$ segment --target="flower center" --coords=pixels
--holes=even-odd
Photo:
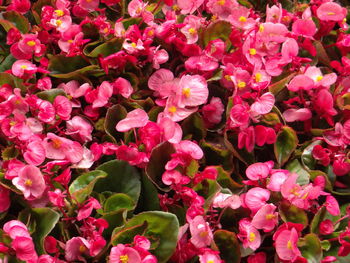
[[[292,243],[290,239],[287,243],[287,248],[291,250],[292,250],[293,246],[292,248]]]
[[[193,35],[197,33],[197,30],[195,28],[191,28],[187,31],[192,35]]]
[[[255,233],[251,232],[249,234],[249,238],[248,238],[250,242],[253,242],[254,241],[256,237]]]
[[[246,83],[243,81],[239,81],[237,85],[238,87],[238,88],[242,89],[246,87]]]
[[[70,43],[73,43],[73,40],[71,39],[66,42]]]
[[[32,40],[28,41],[26,44],[29,46],[35,46],[36,44],[36,42]]]
[[[317,76],[316,79],[317,82],[322,80],[323,78],[323,76]]]
[[[199,236],[203,238],[207,237],[208,235],[208,231],[203,231],[201,232],[200,232]]]
[[[256,55],[257,52],[255,48],[253,48],[249,49],[250,56],[251,55]]]
[[[122,263],[128,263],[128,259],[129,259],[128,255],[121,255],[119,258],[121,262]]]
[[[227,81],[232,81],[231,76],[230,75],[226,75],[224,76]]]
[[[79,250],[80,253],[84,253],[86,251],[86,247],[84,245],[80,245]]]
[[[174,106],[172,106],[168,108],[168,111],[171,113],[175,113],[177,110],[178,109]]]
[[[222,6],[225,5],[226,1],[227,0],[218,0],[217,3],[217,4]]]
[[[26,65],[21,65],[21,69],[27,69],[29,67]]]
[[[259,32],[263,32],[264,31],[264,27],[265,26],[261,25],[259,27]]]
[[[131,46],[134,48],[138,47],[137,46],[137,44],[133,42],[132,41]]]
[[[273,214],[267,214],[266,217],[267,220],[270,220],[275,218],[276,216]]]
[[[331,15],[335,15],[335,13],[333,12],[329,12],[326,14]]]
[[[60,20],[56,20],[56,26],[58,27],[62,25],[62,21]]]
[[[214,260],[208,260],[207,263],[214,263]]]
[[[28,179],[25,181],[25,185],[29,187],[32,186],[32,182],[33,184],[32,180]]]
[[[262,74],[260,73],[256,73],[255,76],[255,80],[256,82],[260,82],[262,77]]]
[[[190,96],[190,92],[191,94],[190,88],[185,88],[182,90],[182,94],[187,98],[191,97]]]
[[[59,17],[64,15],[64,12],[61,10],[56,10],[54,11],[57,16],[59,16]]]
[[[247,18],[243,16],[240,16],[239,19],[239,21],[244,23],[245,22],[247,21]]]
[[[60,148],[62,144],[61,140],[57,139],[53,139],[52,142],[52,144],[55,149],[59,149]]]

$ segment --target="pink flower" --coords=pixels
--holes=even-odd
[[[270,197],[270,193],[268,190],[258,187],[257,187],[250,189],[246,194],[244,200],[245,205],[254,213],[258,211],[264,204],[265,206],[267,199],[268,201]]]
[[[24,261],[36,261],[38,257],[36,252],[35,249],[34,244],[31,237],[27,237],[19,236],[14,239],[11,244],[12,248],[15,250],[17,258]]]
[[[195,143],[191,141],[187,140],[184,140],[179,143],[174,145],[177,152],[177,153],[186,154],[190,156],[194,159],[197,160],[201,159],[203,156],[203,152],[201,148]]]
[[[6,188],[2,186],[0,186],[0,213],[7,211],[10,206],[11,202],[10,199],[10,191]]]
[[[323,21],[329,21],[342,22],[346,16],[347,12],[346,8],[342,8],[339,4],[332,2],[327,2],[320,5],[316,12],[318,18]]]
[[[221,1],[215,0],[209,0],[206,5],[208,10],[213,14],[218,16],[219,18],[223,19],[227,19],[228,17],[231,13],[234,8],[238,6],[238,4],[236,0],[219,0]]]
[[[312,113],[310,109],[306,108],[302,108],[298,109],[287,109],[287,110],[283,112],[283,116],[287,122],[304,121],[305,121],[312,118]]]
[[[257,115],[261,114],[265,114],[269,113],[274,105],[275,101],[275,98],[273,94],[269,92],[265,93],[261,96],[262,97],[256,99],[255,101],[251,106],[251,111],[253,111],[253,114],[257,114]]]
[[[313,88],[314,88],[314,81],[309,77],[305,75],[298,75],[291,80],[287,87],[290,91],[296,92],[300,90],[309,90]]]
[[[27,78],[36,73],[37,72],[37,68],[34,64],[27,60],[17,60],[12,66],[12,73],[16,76],[20,78]]]
[[[179,87],[177,92],[178,106],[181,107],[191,106],[192,107],[200,105],[206,103],[208,96],[209,91],[208,90],[206,81],[202,76],[198,75],[185,75],[183,76],[182,76],[179,83]]]
[[[283,230],[280,232],[275,232],[279,235],[275,238],[275,244],[277,255],[278,255],[280,259],[284,260],[293,261],[299,256],[301,256],[301,254],[297,246],[298,237],[298,233],[296,229],[292,228],[291,230]]]
[[[65,206],[64,199],[67,196],[59,189],[55,189],[55,191],[49,191],[48,194],[50,202],[55,206],[59,207],[63,207]]]
[[[249,256],[247,260],[247,263],[266,263],[266,253],[264,252],[259,252]]]
[[[177,2],[178,6],[181,10],[181,14],[193,14],[198,8],[200,6],[204,3],[204,0],[178,0]]]
[[[219,256],[217,251],[205,251],[203,254],[199,255],[199,262],[202,263],[222,263],[222,261]]]
[[[84,84],[79,86],[79,82],[75,80],[73,80],[66,83],[62,83],[57,87],[63,89],[69,95],[74,98],[78,98],[83,96],[85,95],[87,91],[91,89],[91,86],[87,83]]]
[[[267,189],[271,190],[272,191],[279,192],[281,191],[281,187],[282,185],[288,177],[289,173],[290,172],[286,170],[284,171],[277,171],[279,170],[272,172],[272,175],[270,176],[270,180],[268,184],[267,185]]]
[[[90,197],[85,205],[80,208],[78,212],[77,219],[79,221],[88,218],[91,214],[94,208],[95,209],[100,209],[101,207],[100,203],[94,198],[92,197]]]
[[[229,17],[228,18],[229,22],[235,27],[240,28],[238,29],[248,30],[252,28],[253,28],[256,23],[256,22],[253,18],[249,18],[249,14],[250,10],[247,8],[239,5],[233,9]]]
[[[320,224],[319,227],[319,231],[321,235],[328,235],[333,233],[334,232],[334,228],[333,223],[330,219],[325,219],[327,220],[323,220]]]
[[[95,108],[99,108],[105,106],[108,102],[113,93],[113,89],[112,85],[108,82],[107,81],[103,81],[101,85],[97,88],[97,97],[93,102],[92,107]]]
[[[141,258],[138,252],[134,248],[128,247],[122,244],[118,244],[117,246],[112,247],[109,257],[109,262],[112,263],[124,263],[128,262],[137,263],[141,263]]]
[[[160,96],[161,98],[165,98],[172,94],[174,91],[174,94],[177,88],[177,84],[178,80],[174,80],[174,76],[172,72],[170,70],[164,69],[159,69],[151,75],[148,81],[148,87],[152,90],[156,91],[156,96]]]
[[[42,142],[39,138],[39,140],[34,140],[28,143],[27,148],[23,155],[24,158],[27,163],[33,165],[37,166],[43,163],[44,162],[46,153],[45,154],[45,149],[42,144]]]
[[[12,0],[7,8],[7,11],[12,11],[10,10],[16,11],[22,14],[24,14],[29,10],[31,6],[31,2],[28,0]]]
[[[17,188],[23,192],[25,198],[29,200],[37,199],[41,197],[44,192],[46,188],[46,186],[44,178],[39,168],[36,167],[32,165],[27,165],[20,169],[20,170],[17,177],[12,180],[12,182]]]
[[[274,129],[272,128],[261,125],[258,125],[254,127],[255,135],[255,141],[256,145],[261,146],[265,145],[266,144],[271,144],[275,143],[276,139],[276,133]]]
[[[55,97],[53,105],[55,109],[56,114],[63,120],[68,120],[70,119],[70,115],[72,111],[72,104],[69,99],[64,96],[58,95],[60,96]]]
[[[311,37],[316,33],[317,29],[315,23],[311,20],[313,19],[298,19],[293,23],[292,27],[292,30],[294,34],[299,35],[305,37]]]
[[[222,114],[224,111],[224,106],[222,103],[221,99],[217,97],[212,97],[210,103],[204,106],[203,106],[202,110],[203,118],[205,122],[208,127],[212,126],[221,122],[222,118]]]
[[[144,10],[147,5],[146,3],[145,3],[141,0],[132,0],[128,5],[128,12],[131,17],[136,17],[141,16],[144,11]]]
[[[91,132],[92,134],[93,128],[89,121],[79,116],[74,116],[72,119],[66,122],[67,129],[66,134],[70,135],[71,137],[80,141],[83,142],[91,141],[92,139]]]
[[[164,117],[164,113],[159,113],[157,119],[157,124],[161,131],[160,131],[163,136],[163,139],[172,143],[178,143],[181,141],[182,137],[182,131],[181,126],[177,123],[176,123],[169,118],[168,117]]]
[[[201,248],[209,246],[213,239],[213,235],[208,223],[204,220],[203,216],[197,215],[190,223],[190,231],[192,236],[190,240],[193,245],[198,248]]]
[[[116,126],[116,130],[120,132],[125,132],[133,128],[135,128],[144,127],[147,123],[149,119],[148,115],[147,114],[144,110],[140,109],[135,109],[127,114],[126,118],[118,122],[118,124]]]
[[[120,94],[125,98],[129,98],[132,93],[133,93],[133,89],[129,81],[121,77],[119,77],[112,83],[113,89],[113,94]]]
[[[263,229],[266,233],[272,231],[277,224],[278,222],[278,213],[274,211],[276,210],[276,206],[272,204],[266,204],[260,208],[254,216],[252,220],[252,224],[255,228],[259,229]]]
[[[249,108],[245,105],[241,104],[237,104],[233,106],[230,112],[230,121],[229,126],[232,127],[247,127],[250,119],[249,112],[248,113]]]
[[[183,176],[180,172],[176,170],[171,170],[173,171],[165,171],[162,176],[162,180],[164,184],[169,185],[176,184],[174,185],[180,184],[185,185],[189,183],[190,182],[190,178],[186,176]]]
[[[254,250],[258,249],[261,243],[261,237],[259,231],[252,225],[250,220],[246,218],[245,218],[239,221],[239,229],[238,238],[243,242],[243,246],[244,248],[248,248],[248,247]]]
[[[78,0],[78,3],[77,4],[82,8],[90,12],[91,12],[97,9],[99,4],[99,0]]]
[[[67,261],[81,261],[85,262],[85,258],[81,255],[88,254],[89,254],[90,245],[88,241],[85,239],[81,237],[73,237],[73,238],[67,241],[65,245],[65,257]]]
[[[217,207],[222,208],[229,207],[232,209],[236,209],[240,207],[241,205],[241,201],[239,196],[238,195],[234,195],[228,194],[219,193],[215,195],[215,196],[212,203],[213,205],[213,207]]]
[[[172,121],[177,122],[178,122],[186,118],[193,113],[197,111],[198,108],[191,108],[191,109],[180,107],[177,104],[177,103],[174,98],[169,98],[166,103],[166,105],[164,111],[164,116],[170,118]]]
[[[49,101],[43,100],[38,100],[37,102],[37,106],[39,110],[38,117],[39,120],[46,123],[49,123],[53,121],[55,117],[55,111],[54,107]]]
[[[265,178],[270,174],[270,171],[272,167],[267,163],[257,163],[250,165],[246,170],[246,174],[249,179],[255,181]]]
[[[309,77],[309,78],[313,79],[315,86],[319,87],[320,86],[326,87],[329,88],[329,86],[335,83],[337,79],[337,75],[334,73],[323,75],[320,69],[314,66],[309,66],[311,67],[308,67],[304,74],[304,75]]]
[[[43,144],[45,148],[46,152],[46,157],[50,159],[62,160],[64,159],[68,160],[73,163],[78,163],[83,157],[83,148],[78,142],[67,139],[62,137],[56,136],[56,135],[52,133],[48,133],[46,138],[44,139]]]
[[[12,238],[10,239],[15,239],[18,237],[26,237],[30,238],[30,235],[27,228],[25,224],[20,221],[16,220],[13,220],[6,222],[3,227],[4,232],[10,236]]]
[[[340,214],[340,210],[339,205],[337,201],[333,196],[329,195],[328,195],[326,199],[325,206],[327,210],[331,215],[335,216],[339,216]]]

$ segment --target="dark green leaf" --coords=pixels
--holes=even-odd
[[[115,39],[112,39],[99,45],[90,52],[86,54],[87,56],[92,57],[97,57],[101,55],[104,57],[105,57],[112,54],[117,52],[120,51],[122,45],[122,41],[119,39],[113,38]]]
[[[214,241],[220,252],[220,257],[227,263],[237,263],[241,262],[241,255],[239,243],[235,233],[224,230],[217,230],[214,234]]]
[[[66,94],[64,90],[55,88],[57,89],[52,89],[39,92],[36,95],[41,99],[46,100],[52,103],[53,103],[55,98],[60,95],[62,96],[66,96]]]
[[[292,73],[286,77],[274,83],[269,86],[269,91],[275,95],[275,96],[285,88],[287,83],[296,75],[296,73]]]
[[[3,17],[7,20],[11,22],[23,33],[28,33],[30,29],[30,25],[28,19],[19,13],[15,11],[11,11],[3,13]]]
[[[279,132],[278,132],[276,141],[274,145],[274,150],[276,159],[279,165],[282,166],[289,158],[292,154],[296,148],[298,143],[298,138],[294,130],[291,128],[287,126],[283,126]]]
[[[232,26],[229,22],[221,20],[220,20],[216,22],[215,22],[205,29],[200,36],[204,47],[206,47],[211,40],[214,40],[219,38],[224,41],[228,40],[229,37],[231,33],[232,27]]]
[[[306,212],[302,209],[299,208],[294,205],[291,204],[287,201],[283,202],[282,202],[279,208],[280,214],[283,221],[286,222],[298,223],[303,225],[305,228],[308,224],[308,218]]]
[[[301,185],[304,185],[309,183],[310,179],[310,175],[303,167],[297,159],[294,159],[294,160],[290,162],[286,165],[286,169],[290,171],[298,174],[297,183]]]
[[[305,257],[308,261],[308,263],[317,263],[321,262],[322,258],[322,249],[320,241],[317,235],[310,233],[303,237],[303,239],[298,242],[298,246],[300,249],[303,257]],[[301,246],[299,245],[301,242]]]
[[[122,209],[131,210],[135,208],[135,203],[133,199],[127,195],[123,193],[116,193],[118,194],[114,194],[107,199],[104,204],[104,213],[108,213],[121,210]]]
[[[127,114],[127,110],[122,106],[120,104],[116,104],[111,107],[107,110],[106,116],[104,124],[104,128],[106,133],[113,138],[114,142],[117,142],[118,139],[123,139],[124,134],[117,132],[116,128],[116,124],[121,120],[125,118]]]

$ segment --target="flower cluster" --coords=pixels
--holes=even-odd
[[[236,262],[261,263],[274,262],[295,263],[318,262],[325,263],[350,261],[350,154],[349,150],[350,136],[350,29],[347,24],[348,8],[333,0],[289,1],[223,0],[157,0],[148,2],[141,0],[0,0],[0,135],[0,261],[38,263],[98,262],[125,263],[188,262],[211,263]]]

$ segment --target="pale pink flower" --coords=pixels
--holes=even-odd
[[[209,225],[204,219],[203,216],[197,215],[193,220],[189,222],[190,227],[190,231],[192,236],[190,240],[193,245],[198,248],[201,248],[206,247],[210,245],[213,239],[213,235]]]
[[[133,88],[128,80],[125,79],[121,77],[119,77],[112,83],[113,89],[113,94],[119,94],[123,96],[125,98],[129,98],[130,96],[133,92]]]
[[[282,24],[278,23],[274,23],[269,22],[260,24],[259,29],[257,36],[259,36],[263,42],[270,42],[283,43],[286,39],[286,35],[288,34],[288,30],[286,26]]]
[[[280,259],[285,260],[291,261],[293,262],[298,256],[302,256],[297,246],[298,238],[298,234],[297,229],[293,228],[290,230],[284,230],[278,233],[277,237],[275,239],[275,244],[277,255],[278,255]]]
[[[202,19],[196,16],[190,15],[188,16],[186,16],[183,22],[186,25],[179,30],[186,36],[187,40],[187,44],[193,44],[197,42],[198,38],[198,31],[202,24]]]
[[[152,90],[156,91],[156,96],[160,96],[161,98],[165,98],[167,97],[176,91],[177,87],[177,81],[174,81],[174,77],[173,73],[169,70],[165,69],[160,69],[158,70],[152,74],[148,80],[148,87]]]
[[[231,13],[234,8],[238,6],[238,4],[236,0],[209,0],[206,5],[208,10],[213,14],[217,16],[222,19],[227,19],[228,17]]]
[[[193,159],[198,160],[202,158],[203,156],[203,152],[199,145],[189,140],[184,140],[179,143],[174,145],[177,153],[181,153],[186,154],[192,157]]]
[[[306,108],[301,108],[299,109],[288,109],[284,112],[283,113],[283,117],[285,118],[286,122],[305,121],[312,118],[312,113],[310,109]]]
[[[73,238],[67,241],[65,245],[65,257],[67,261],[81,261],[86,262],[86,261],[83,256],[85,254],[89,255],[90,244],[87,240],[81,237],[73,237]]]
[[[4,232],[10,236],[12,238],[10,239],[15,239],[18,237],[26,237],[30,238],[30,234],[29,233],[26,225],[20,221],[16,220],[13,220],[6,222],[3,227]]]
[[[148,5],[141,0],[132,0],[128,5],[128,12],[131,17],[136,17],[141,16],[144,11],[144,10],[146,7]]]
[[[254,115],[266,114],[270,112],[273,107],[275,102],[275,98],[273,94],[270,92],[266,92],[268,93],[264,93],[261,97],[256,99],[255,101],[251,106],[251,111],[252,111]]]
[[[91,12],[97,9],[100,1],[98,0],[78,0],[77,4],[82,8],[90,12]]]
[[[223,262],[220,258],[217,251],[205,251],[203,254],[199,255],[199,262],[202,263],[221,263]]]
[[[17,60],[12,66],[12,74],[20,78],[25,78],[29,77],[35,73],[37,72],[37,68],[34,64],[27,60]]]
[[[29,200],[40,198],[44,192],[46,188],[46,186],[44,178],[39,168],[36,167],[32,165],[27,165],[20,169],[18,176],[13,179],[12,182],[17,188],[23,192],[25,198]]]
[[[225,194],[221,193],[217,193],[214,198],[212,203],[213,207],[217,207],[222,208],[229,207],[232,209],[236,209],[240,207],[241,205],[241,201],[239,196],[237,195]]]
[[[299,47],[298,43],[295,39],[291,38],[288,38],[282,45],[281,53],[282,55],[282,61],[283,65],[285,62],[286,64],[292,61],[293,58],[297,56],[299,51]]]
[[[240,6],[235,7],[232,11],[228,18],[228,21],[234,26],[238,28],[243,30],[247,30],[251,29],[255,26],[256,22],[253,18],[249,18],[249,15],[250,11],[248,8],[238,5]]]
[[[304,75],[309,77],[309,78],[313,79],[314,83],[316,87],[320,86],[327,87],[327,88],[331,85],[335,83],[337,79],[337,75],[334,73],[323,75],[320,69],[314,66],[309,66],[311,67],[308,67],[304,74]]]
[[[334,2],[327,2],[320,5],[316,12],[318,18],[323,21],[329,21],[342,22],[346,16],[347,14],[347,9],[342,7],[338,4]]]
[[[41,121],[45,123],[49,123],[53,121],[55,117],[55,111],[54,107],[49,101],[43,100],[38,100],[37,104],[38,110],[39,108],[38,119]]]
[[[144,127],[147,123],[149,119],[148,115],[147,114],[144,110],[140,109],[135,109],[127,114],[126,118],[118,122],[116,126],[116,130],[120,132],[125,132],[133,128],[137,128]]]
[[[93,102],[92,107],[95,108],[99,108],[105,106],[108,102],[108,101],[113,94],[113,87],[109,82],[105,81],[103,81],[99,87],[97,89],[97,97]]]
[[[266,21],[269,22],[276,23],[280,23],[280,22],[282,18],[283,10],[281,4],[277,4],[279,5],[274,5],[270,7],[268,6],[270,5],[266,5]]]
[[[191,181],[189,177],[185,176],[183,176],[180,172],[176,170],[171,170],[173,171],[165,171],[162,176],[162,180],[165,185],[170,185],[174,184],[176,185],[180,184],[185,185],[189,183]]]
[[[166,105],[164,111],[164,116],[170,118],[172,121],[177,122],[178,122],[186,118],[193,113],[197,111],[198,108],[197,107],[188,109],[189,108],[179,107],[177,103],[173,97],[169,97],[166,103]]]
[[[296,92],[300,90],[309,90],[313,88],[314,88],[314,81],[309,77],[305,75],[298,75],[291,80],[287,87],[290,91]]]
[[[255,181],[265,178],[270,174],[271,166],[269,163],[255,163],[251,165],[246,169],[246,174],[249,179]],[[273,163],[272,164],[273,166]]]
[[[289,173],[289,171],[285,170],[276,170],[278,171],[273,171],[269,181],[267,185],[267,189],[272,190],[270,191],[280,192],[282,184],[283,184],[288,177]]]
[[[170,142],[175,144],[180,142],[182,138],[182,130],[180,125],[169,118],[168,117],[164,117],[164,113],[160,113],[157,118],[157,122],[158,126],[161,130],[161,134],[163,135],[163,139]]]
[[[67,121],[66,124],[67,129],[66,134],[71,136],[71,137],[80,141],[83,142],[91,141],[92,139],[91,132],[92,134],[93,128],[89,121],[79,116],[74,116],[71,120]]]
[[[274,211],[276,210],[276,206],[272,204],[266,204],[260,208],[254,216],[252,220],[252,224],[255,228],[259,229],[263,229],[266,233],[272,231],[277,224],[278,222],[278,213]]]
[[[254,213],[258,211],[262,206],[266,204],[266,201],[268,201],[270,197],[270,192],[267,190],[259,187],[255,187],[255,188],[250,189],[246,194],[244,198],[244,202],[247,207]]]
[[[141,258],[138,252],[134,248],[128,247],[122,244],[118,244],[117,246],[113,246],[110,253],[109,258],[109,262],[112,263],[123,263],[128,262],[137,263],[141,263]]]
[[[87,83],[85,83],[81,85],[79,85],[79,82],[75,80],[73,80],[66,83],[62,83],[57,87],[61,89],[62,89],[69,95],[74,98],[78,98],[83,96],[85,95],[87,91],[91,89],[91,86]]]
[[[169,57],[169,56],[168,52],[164,49],[159,49],[160,46],[156,47],[158,48],[152,49],[154,51],[149,53],[149,58],[152,62],[153,66],[154,69],[158,69],[160,68],[160,64],[162,64],[168,61]]]
[[[135,42],[133,42],[129,39],[125,39],[125,40],[122,46],[129,54],[135,54],[139,52],[140,51],[145,49],[143,42],[141,39],[139,39]]]
[[[46,153],[45,154],[45,149],[42,144],[42,142],[39,138],[38,140],[34,140],[28,143],[27,148],[23,155],[24,158],[27,163],[33,165],[37,166],[43,163],[44,162]]]
[[[206,103],[208,96],[209,92],[208,90],[206,81],[202,76],[198,75],[185,75],[181,77],[179,84],[178,90],[177,92],[178,106],[181,107],[191,106],[192,107],[200,105]]]
[[[177,0],[178,7],[181,9],[181,14],[191,14],[195,12],[204,2],[204,0]]]
[[[246,248],[250,247],[253,251],[259,248],[261,243],[261,237],[259,231],[254,227],[249,219],[245,218],[239,221],[239,232],[237,235],[239,239],[243,242],[243,247]]]
[[[54,19],[54,18],[50,20],[50,24],[58,31],[62,33],[66,31],[71,27],[72,23],[72,18],[68,15],[64,15],[66,16],[60,17],[58,19]]]
[[[50,159],[62,160],[64,159],[68,160],[73,163],[78,163],[83,157],[83,148],[78,142],[67,139],[63,137],[56,136],[56,135],[52,133],[48,133],[46,138],[44,139],[43,144],[45,148],[46,152],[46,157]]]

